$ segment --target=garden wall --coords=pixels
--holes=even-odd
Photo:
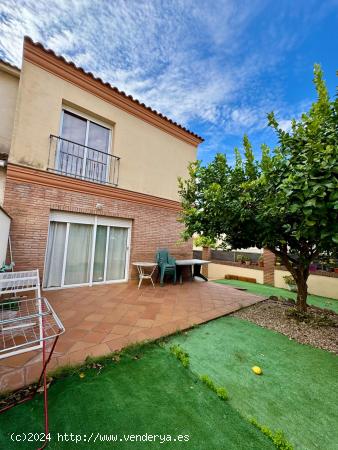
[[[230,275],[253,278],[260,284],[264,284],[264,268],[260,267],[256,265],[252,266],[247,266],[243,264],[217,261],[213,260],[209,265],[208,272],[209,279],[223,279],[225,275]],[[317,274],[310,274],[308,281],[308,289],[310,294],[337,299],[338,301],[338,277],[335,273],[330,272],[325,275]],[[286,289],[288,288],[283,278],[284,277],[291,274],[287,270],[274,268],[274,286],[277,287]]]
[[[316,274],[310,274],[308,281],[308,290],[310,294],[337,299],[338,301],[338,277],[330,276],[324,276]],[[275,270],[275,286],[278,287],[288,289],[283,278],[284,277],[291,274],[285,270]]]
[[[252,278],[256,279],[257,283],[263,284],[263,270],[255,265],[255,269],[248,267],[244,265],[226,264],[217,262],[211,262],[208,269],[209,278],[220,279],[224,278],[224,275],[233,275]]]

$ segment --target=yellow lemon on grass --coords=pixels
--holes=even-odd
[[[85,374],[84,373],[80,373],[79,376],[81,379],[85,377]]]
[[[261,375],[263,372],[261,368],[257,366],[253,366],[252,369],[253,372],[257,375]]]

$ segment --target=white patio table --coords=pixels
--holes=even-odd
[[[155,288],[155,286],[152,277],[154,273],[157,266],[157,263],[151,262],[134,262],[133,265],[137,267],[138,272],[139,276],[139,280],[138,289],[139,289],[144,279],[149,279],[151,282],[154,288]]]
[[[201,272],[201,266],[210,263],[210,261],[197,259],[187,259],[185,260],[176,260],[176,266],[177,274],[181,285],[182,283],[182,267],[186,266],[190,266],[191,268],[191,278],[197,277],[201,278],[205,281],[208,281],[207,277],[204,276]]]

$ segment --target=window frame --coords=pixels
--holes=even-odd
[[[131,243],[132,221],[131,219],[125,219],[110,217],[67,212],[61,211],[50,211],[45,253],[43,279],[43,290],[53,290],[85,286],[91,287],[94,285],[128,282],[129,278],[129,274],[131,251]],[[90,225],[93,227],[91,256],[90,263],[90,277],[88,283],[66,285],[64,284],[68,246],[69,229],[71,223]],[[45,288],[46,265],[48,248],[48,242],[51,222],[62,222],[67,224],[65,243],[63,253],[63,260],[61,280],[61,286]],[[127,229],[127,236],[126,259],[124,278],[117,280],[106,280],[107,260],[107,253],[110,227],[118,227]],[[107,227],[106,245],[104,277],[104,281],[93,281],[93,273],[97,225],[102,225]]]
[[[60,148],[63,137],[62,137],[64,117],[65,112],[67,112],[82,119],[86,121],[85,144],[77,144],[84,147],[84,151],[82,172],[80,178],[86,180],[92,180],[86,176],[85,177],[88,146],[89,124],[91,122],[108,130],[109,134],[108,144],[107,151],[107,156],[109,159],[109,155],[113,155],[112,149],[113,135],[113,127],[107,123],[93,117],[88,114],[84,113],[66,105],[62,105],[60,125],[59,128],[59,135],[61,139],[58,143],[56,153],[55,164],[56,170],[58,168],[60,153]],[[107,164],[107,167],[105,180],[101,181],[103,183],[108,183],[110,179],[110,164]],[[100,150],[93,147],[89,147],[100,152],[105,153]],[[94,182],[97,180],[93,180]]]

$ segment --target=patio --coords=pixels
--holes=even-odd
[[[59,366],[81,362],[88,356],[99,356],[121,349],[129,344],[145,340],[152,340],[225,315],[262,300],[262,297],[237,290],[232,287],[209,282],[186,282],[182,285],[166,284],[162,289],[157,285],[155,289],[144,285],[138,291],[136,281],[127,283],[105,285],[50,291],[44,293],[65,325],[66,331],[60,338],[49,366],[49,370]],[[15,389],[28,384],[37,379],[41,370],[40,353],[27,352],[0,362],[0,391]]]

